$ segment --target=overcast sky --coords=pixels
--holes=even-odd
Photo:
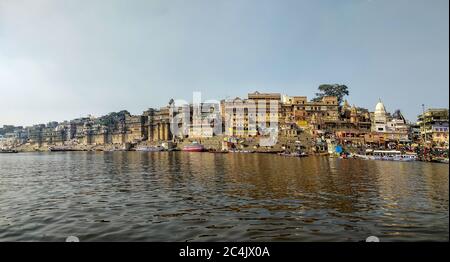
[[[150,107],[158,107],[166,104],[170,98],[192,100],[192,91],[202,91],[204,99],[218,99],[245,95],[256,90],[312,97],[321,83],[341,83],[350,87],[349,102],[372,110],[380,97],[389,111],[401,109],[409,120],[414,120],[421,111],[421,104],[425,103],[427,107],[449,107],[449,0],[313,0],[309,1],[295,0],[178,0],[129,0],[0,0],[0,126],[5,124],[26,125],[71,119],[92,114],[97,116],[125,108],[135,115]]]

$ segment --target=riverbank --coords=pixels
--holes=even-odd
[[[141,148],[149,148],[158,147],[176,151],[180,151],[186,146],[196,142],[203,145],[206,152],[217,153],[225,153],[229,152],[236,153],[284,154],[287,156],[294,156],[300,153],[303,157],[305,153],[310,156],[326,156],[347,158],[360,155],[370,147],[362,145],[358,147],[341,145],[342,152],[338,154],[328,150],[327,147],[319,147],[315,145],[311,137],[304,133],[300,136],[296,137],[279,137],[273,146],[259,146],[260,139],[250,138],[244,138],[240,139],[223,137],[219,136],[215,137],[199,139],[191,139],[187,138],[181,141],[165,142],[159,141],[145,141],[136,143],[114,144],[80,144],[74,141],[67,143],[57,145],[53,144],[49,145],[40,145],[27,143],[10,148],[10,150],[21,152],[38,152],[61,151],[96,151],[103,152],[126,151],[135,151]],[[448,164],[448,155],[424,154],[417,152],[417,160],[425,162],[436,162]],[[415,154],[415,152],[407,149],[406,152]],[[404,152],[401,148],[396,150]]]
[[[16,147],[12,150],[16,153],[45,152],[132,152],[137,151],[135,146],[126,148],[122,145],[92,145],[88,146],[84,145],[76,145],[78,146],[52,147]],[[279,154],[288,157],[303,157],[312,156],[310,157],[319,156],[332,158],[351,159],[361,159],[361,158],[351,154],[350,155],[340,156],[336,154],[330,154],[327,152],[311,152],[300,155],[293,153],[286,153],[278,147],[277,148],[267,149],[243,150],[237,150],[223,151],[212,148],[205,149],[204,153],[210,153],[214,154],[219,153],[238,153],[247,154],[251,153],[258,154]],[[448,158],[432,158],[428,157],[426,158],[418,158],[413,162],[427,162],[449,164]],[[169,151],[182,151],[183,146],[190,143],[182,143]],[[169,150],[161,150],[165,152]]]
[[[245,139],[236,139],[228,141],[223,137],[210,137],[212,138],[196,139],[185,139],[181,141],[173,142],[163,142],[165,141],[155,142],[145,141],[136,143],[114,144],[81,144],[77,143],[53,144],[45,144],[41,145],[28,143],[13,147],[12,149],[22,152],[37,152],[60,151],[133,151],[137,148],[142,147],[152,147],[166,145],[166,147],[177,150],[181,150],[186,146],[196,142],[202,144],[207,151],[215,152],[228,151],[243,151],[259,153],[279,153],[287,151],[291,152],[298,151],[301,145],[302,151],[309,153],[314,153],[308,139],[303,137],[296,137],[290,138],[280,137],[273,146],[259,146],[259,139],[253,139],[249,138]]]

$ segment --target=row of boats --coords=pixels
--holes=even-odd
[[[18,151],[17,150],[9,149],[0,149],[0,153],[5,153],[3,154],[9,153],[7,154],[12,153],[18,153]]]
[[[420,160],[417,154],[413,152],[403,152],[396,150],[377,150],[367,149],[364,154],[340,154],[340,158],[346,159],[350,158],[366,160],[398,161],[407,162]],[[172,147],[156,146],[137,146],[134,151],[148,152],[177,151],[178,149]],[[184,146],[180,151],[191,152],[206,152],[208,151],[202,144],[194,143]],[[304,152],[286,152],[278,153],[278,155],[286,157],[306,157],[309,155]],[[254,153],[256,151],[232,149],[225,151],[209,151],[213,153]],[[50,147],[49,151],[77,151],[67,147]],[[0,149],[0,153],[18,153],[17,150],[2,148],[4,149]],[[431,162],[449,163],[448,158],[436,158]]]
[[[279,153],[278,155],[286,157],[306,157],[309,155],[305,152],[281,152],[283,153]]]
[[[344,158],[353,158],[367,160],[373,160],[394,161],[398,161],[407,162],[423,160],[417,154],[413,152],[408,152],[402,153],[401,151],[393,150],[367,150],[365,155],[357,154],[351,154],[348,156],[341,157]],[[442,157],[435,157],[432,159],[426,161],[440,163],[449,164],[449,159]]]
[[[416,153],[409,152],[403,153],[401,151],[393,150],[369,150],[371,149],[367,150],[365,155],[357,154],[353,154],[353,157],[356,158],[366,160],[375,160],[396,161],[403,161],[407,162],[414,161],[418,160],[418,157]]]
[[[180,151],[189,152],[203,152],[224,153],[253,153],[256,151],[242,150],[237,150],[217,151],[208,151],[203,145],[196,143],[192,143],[192,144],[184,146]],[[178,149],[174,148],[169,148],[161,146],[140,146],[135,148],[135,151],[148,152],[152,152],[171,151],[178,151]]]
[[[250,150],[243,150],[235,149],[219,151],[211,151],[207,150],[204,146],[198,143],[192,143],[192,144],[184,146],[181,150],[181,151],[188,152],[200,152],[223,153],[242,153],[247,154],[256,153],[256,151]],[[169,149],[165,147],[161,146],[140,146],[136,148],[135,147],[135,151],[146,152],[152,152],[171,151],[175,151],[178,149]],[[283,153],[278,153],[278,155],[286,157],[304,157],[308,156],[308,154],[304,152],[281,152]]]
[[[139,146],[135,148],[135,151],[148,152],[152,152],[171,151],[177,151],[177,149],[173,148],[166,147],[160,146]],[[196,143],[192,143],[192,144],[184,146],[181,151],[192,152],[202,152],[206,151],[206,149],[203,145]]]

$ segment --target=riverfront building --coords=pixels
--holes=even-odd
[[[156,142],[161,141],[171,141],[174,137],[171,130],[171,125],[172,117],[171,108],[174,103],[172,99],[167,106],[162,107],[159,109],[155,109],[151,108],[145,111],[142,116],[141,122],[141,129],[143,134],[142,141]]]
[[[95,118],[91,116],[58,123],[53,121],[45,125],[37,125],[25,128],[21,127],[6,126],[0,128],[1,144],[29,144],[38,147],[61,145],[136,145],[141,143],[158,144],[171,141],[182,142],[186,139],[207,141],[208,139],[222,141],[245,139],[253,141],[255,137],[261,137],[276,133],[283,146],[288,146],[289,142],[319,145],[318,150],[323,150],[323,141],[333,141],[340,144],[373,145],[384,147],[390,144],[405,144],[425,141],[434,146],[448,147],[448,109],[430,109],[418,117],[419,121],[414,125],[409,125],[400,111],[389,113],[381,100],[376,105],[373,113],[367,109],[352,105],[346,100],[340,105],[337,97],[331,96],[310,100],[305,96],[290,96],[277,93],[264,93],[256,91],[248,94],[247,98],[228,99],[217,102],[181,105],[177,108],[172,100],[165,106],[158,109],[150,108],[139,115],[133,115],[126,111],[118,112]]]
[[[421,139],[426,143],[437,146],[442,147],[448,147],[449,141],[449,118],[448,120],[449,110],[447,109],[429,109],[422,114],[418,116],[417,126],[420,126],[420,131]]]
[[[366,142],[376,144],[384,144],[394,142],[403,143],[407,143],[411,142],[410,135],[410,128],[400,110],[398,110],[393,114],[388,113],[381,99],[375,106],[375,111],[371,113],[372,127],[372,132],[366,135]]]

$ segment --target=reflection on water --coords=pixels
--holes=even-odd
[[[64,241],[67,236],[75,235],[82,241],[360,241],[371,235],[377,236],[383,241],[448,241],[449,195],[448,165],[424,163],[408,163],[331,159],[325,157],[293,158],[259,154],[223,154],[168,152],[153,153],[127,152],[101,153],[73,152],[0,155],[0,241]]]

